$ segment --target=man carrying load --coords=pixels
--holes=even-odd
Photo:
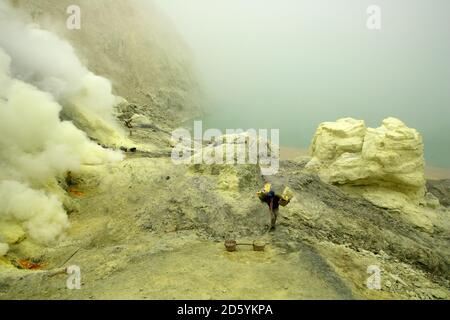
[[[279,208],[280,205],[284,207],[289,203],[293,196],[292,192],[287,186],[281,195],[276,193],[273,189],[271,183],[265,182],[263,189],[257,192],[257,195],[261,202],[264,202],[268,204],[269,209],[271,216],[271,225],[270,229],[272,232],[275,228],[276,221],[278,216]]]

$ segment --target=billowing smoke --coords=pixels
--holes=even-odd
[[[2,233],[7,225],[19,226],[29,237],[38,242],[49,243],[59,238],[70,224],[60,199],[49,191],[49,185],[54,185],[55,177],[62,177],[68,170],[75,171],[83,164],[99,164],[122,159],[122,154],[105,149],[89,139],[87,134],[76,127],[75,123],[92,137],[102,141],[102,135],[107,136],[109,140],[120,139],[121,135],[114,122],[111,109],[118,99],[111,93],[111,86],[108,80],[93,74],[82,65],[69,44],[54,35],[35,26],[26,26],[5,3],[0,3],[0,256],[6,254],[9,245],[2,243]],[[62,113],[73,121],[61,121]]]
[[[51,93],[56,100],[64,105],[63,114],[88,133],[91,137],[111,145],[118,145],[123,142],[121,129],[117,126],[112,116],[112,107],[119,102],[119,98],[113,95],[110,81],[91,72],[82,64],[71,45],[54,34],[40,28],[33,24],[25,24],[22,20],[20,14],[2,2],[0,6],[0,46],[12,58],[11,65],[11,72],[14,77],[31,84],[44,91]]]
[[[4,243],[0,243],[0,256],[2,256],[6,254],[8,252],[9,248],[8,244]]]
[[[47,194],[40,190],[35,190],[26,185],[16,181],[8,180],[0,182],[0,206],[1,218],[16,221],[20,223],[31,238],[43,243],[48,243],[58,238],[69,225],[68,219],[61,203],[56,196]]]

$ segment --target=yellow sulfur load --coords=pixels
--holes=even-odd
[[[278,194],[274,194],[280,198],[279,203],[282,207],[286,206],[290,202],[293,197],[293,193],[291,189],[289,187],[285,187],[284,190],[281,195],[277,193]],[[272,191],[272,186],[270,183],[266,183],[263,189],[257,192],[257,196],[263,201],[267,194]]]
[[[291,189],[289,187],[285,187],[285,188],[282,194],[281,193],[279,204],[284,207],[285,206],[290,202],[293,197],[293,193]]]
[[[264,188],[256,193],[260,200],[263,201],[266,195],[271,191],[272,187],[270,183],[265,183]]]

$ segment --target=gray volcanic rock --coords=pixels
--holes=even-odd
[[[426,186],[427,186],[427,190],[437,198],[439,199],[440,204],[446,207],[450,207],[450,179],[446,179],[444,180],[428,180]]]

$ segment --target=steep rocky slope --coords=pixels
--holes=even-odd
[[[27,13],[31,22],[38,23],[42,28],[49,30],[66,39],[74,46],[77,54],[90,70],[112,81],[115,93],[133,103],[144,106],[143,111],[151,117],[155,112],[173,121],[189,117],[199,110],[199,92],[190,63],[189,51],[169,22],[150,1],[131,0],[120,0],[112,2],[107,0],[90,1],[86,0],[44,0],[40,1],[24,0],[14,0],[14,6]],[[66,21],[69,16],[66,11],[70,5],[78,5],[81,10],[81,27],[78,31],[66,29]]]
[[[194,116],[198,111],[196,90],[183,45],[168,23],[150,3],[140,1],[97,2],[83,1],[78,2],[46,1],[1,1],[0,6],[0,72],[1,150],[0,195],[2,199],[0,211],[0,252],[3,256],[13,242],[24,234],[34,237],[36,241],[49,242],[59,237],[68,225],[65,212],[71,210],[70,200],[58,184],[69,170],[78,170],[80,164],[98,164],[122,159],[120,149],[137,147],[141,150],[151,150],[169,147],[170,130],[187,116]],[[148,119],[145,143],[139,145],[127,137],[129,126],[135,128],[135,111]],[[81,30],[66,29],[67,7],[76,4],[81,8]],[[126,54],[117,47],[116,36],[127,49],[135,51],[134,55]],[[131,100],[127,101],[114,95],[111,91]],[[28,203],[28,207],[19,203]]]

